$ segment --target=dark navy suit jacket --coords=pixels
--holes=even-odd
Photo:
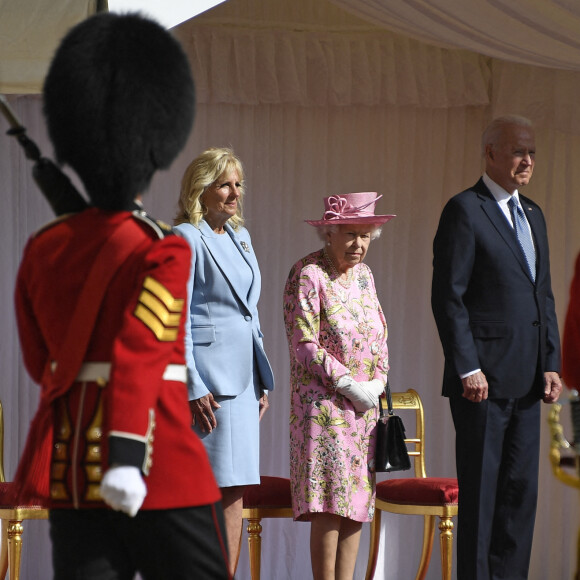
[[[532,230],[536,252],[536,281],[532,280],[514,230],[481,178],[475,186],[451,198],[443,210],[434,243],[434,268],[432,290],[432,307],[445,355],[443,390],[445,396],[460,395],[463,391],[459,375],[480,368],[487,378],[490,398],[517,398],[532,393],[541,399],[543,392],[543,372],[560,370],[560,343],[551,284],[546,224],[541,209],[532,200],[520,195],[520,201]]]

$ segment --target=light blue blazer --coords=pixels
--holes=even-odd
[[[174,227],[190,244],[192,251],[192,262],[188,288],[188,313],[185,331],[185,354],[188,371],[189,400],[197,399],[209,393],[219,396],[236,396],[243,392],[250,384],[254,384],[254,363],[259,374],[258,382],[263,390],[271,390],[275,387],[273,373],[264,349],[257,307],[261,289],[261,277],[256,257],[252,247],[249,233],[244,227],[236,233],[227,223],[224,229],[231,238],[253,273],[253,279],[250,290],[247,294],[235,286],[235,280],[228,277],[227,264],[231,256],[225,253],[223,244],[218,242],[218,236],[203,219],[197,228],[188,222]]]

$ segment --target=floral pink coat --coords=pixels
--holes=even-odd
[[[308,520],[308,513],[324,512],[335,514],[362,522],[372,521],[374,513],[374,465],[375,429],[379,409],[372,409],[364,413],[356,413],[350,401],[336,391],[335,384],[345,374],[357,380],[379,379],[386,383],[388,368],[387,325],[377,297],[372,273],[366,264],[354,266],[354,276],[348,287],[344,287],[333,272],[322,249],[307,256],[295,264],[289,273],[284,292],[284,318],[290,353],[291,372],[290,469],[294,513],[295,519]]]

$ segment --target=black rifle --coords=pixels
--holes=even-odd
[[[21,125],[4,96],[0,94],[0,110],[4,115],[11,127],[7,132],[9,136],[14,136],[23,148],[27,158],[35,162],[32,171],[33,178],[55,213],[58,216],[68,213],[73,213],[81,211],[89,205],[65,174],[50,159],[42,157],[38,147],[26,134],[26,129]]]

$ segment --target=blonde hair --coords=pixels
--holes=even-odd
[[[236,214],[228,220],[233,229],[237,231],[244,225],[242,202],[245,191],[243,166],[241,161],[230,148],[209,148],[193,160],[187,168],[182,178],[180,196],[178,204],[178,212],[174,220],[174,226],[183,223],[190,223],[197,227],[207,212],[201,201],[201,197],[208,187],[214,183],[226,172],[233,169],[238,173],[240,184],[240,197],[238,201]]]

